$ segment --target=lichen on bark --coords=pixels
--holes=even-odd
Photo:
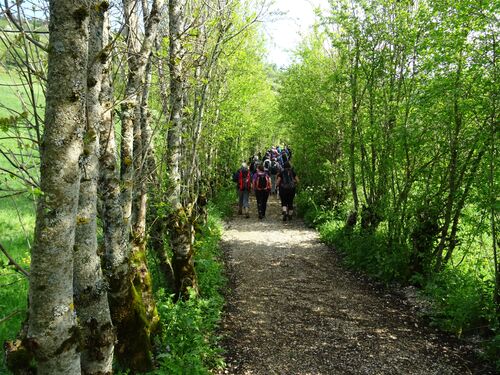
[[[76,316],[73,306],[73,251],[80,182],[79,160],[83,150],[83,138],[85,119],[85,112],[88,41],[88,10],[81,12],[89,5],[67,0],[50,1],[49,46],[45,125],[41,151],[41,195],[38,202],[34,244],[31,255],[30,289],[29,294],[29,321],[26,342],[32,350],[36,361],[38,374],[42,375],[73,374],[80,373],[80,358]]]

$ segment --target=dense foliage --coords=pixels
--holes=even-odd
[[[159,368],[155,373],[162,374],[166,373],[173,374],[208,374],[211,369],[223,368],[224,362],[218,340],[217,330],[224,303],[223,291],[226,284],[224,274],[222,256],[219,244],[222,232],[222,221],[232,210],[232,204],[234,199],[232,190],[226,190],[221,192],[210,206],[208,212],[208,221],[198,233],[196,241],[196,251],[195,262],[197,274],[199,278],[200,296],[175,302],[175,296],[162,289],[158,290],[158,307],[161,320],[161,333],[158,340],[160,353],[157,357]]]
[[[30,276],[29,293],[47,302],[42,308],[50,310],[63,291],[73,314],[64,314],[65,335],[81,332],[92,349],[75,350],[78,340],[57,335],[58,339],[68,343],[62,350],[47,349],[46,345],[58,346],[57,340],[39,345],[50,354],[51,362],[44,359],[39,372],[50,372],[55,368],[80,368],[87,373],[109,372],[112,360],[120,371],[144,372],[156,368],[181,373],[188,362],[194,374],[222,365],[213,334],[223,302],[219,293],[223,280],[216,246],[221,233],[209,201],[222,196],[233,168],[261,145],[270,145],[276,109],[269,68],[264,62],[264,42],[257,25],[265,9],[262,1],[234,1],[227,4],[215,1],[124,1],[115,2],[99,1],[83,3],[72,19],[63,9],[79,6],[70,1],[36,3],[34,9],[6,2],[3,6],[0,54],[2,93],[0,143],[2,249],[13,261],[1,261],[2,287],[1,341],[8,340],[7,366],[17,371],[31,362],[17,359],[20,353],[37,356],[40,352],[24,348],[27,329],[46,326],[34,321],[53,317],[35,306],[26,306],[27,274],[37,265],[41,270]],[[44,254],[45,247],[31,244],[49,236],[54,245],[62,232],[45,235],[41,226],[33,237],[35,205],[56,204],[71,196],[71,208],[63,213],[70,229],[65,246],[54,246],[66,256],[69,267],[57,267],[52,276],[59,291],[51,297],[36,285],[35,275],[51,276],[50,261]],[[60,199],[48,199],[61,183],[43,182],[43,175],[56,164],[54,159],[40,152],[43,140],[46,150],[59,148],[61,156],[69,141],[50,139],[50,135],[77,134],[70,140],[83,149],[76,162],[58,170],[72,175],[72,192],[60,190]],[[72,86],[81,91],[68,96],[77,104],[67,116],[54,109],[65,100],[48,101],[70,80],[50,76],[51,72],[77,80]],[[53,48],[51,43],[67,43],[65,36],[77,37],[79,50]],[[72,63],[56,65],[65,58],[87,62],[78,65],[80,77],[71,76]],[[99,298],[103,304],[86,319],[84,310]],[[50,209],[40,209],[35,220],[43,221]],[[58,113],[66,121],[55,121],[44,113]],[[100,330],[87,329],[95,317]],[[229,198],[219,205],[227,215]],[[51,335],[45,332],[33,334],[42,340]],[[57,322],[46,329],[61,329]],[[26,320],[26,310],[31,307],[30,320]],[[30,262],[38,250],[38,261]],[[72,121],[85,116],[87,121]],[[50,58],[60,52],[58,60]]]
[[[459,335],[477,333],[488,339],[490,357],[499,358],[500,275],[498,259],[498,113],[500,89],[497,58],[499,3],[482,1],[330,0],[330,8],[297,50],[294,64],[280,72],[264,62],[264,41],[257,24],[265,9],[266,1],[149,1],[87,2],[66,20],[81,42],[80,49],[63,57],[88,62],[69,97],[80,106],[59,122],[45,118],[44,111],[60,114],[55,94],[75,76],[66,70],[63,83],[48,75],[61,59],[47,57],[59,50],[50,46],[49,30],[62,39],[66,34],[48,22],[47,9],[66,17],[60,5],[75,6],[71,1],[38,2],[33,10],[21,3],[0,5],[5,16],[0,19],[0,172],[0,225],[3,256],[0,261],[0,341],[13,339],[23,323],[37,328],[43,325],[26,321],[27,275],[35,264],[47,275],[62,276],[67,300],[65,335],[81,330],[109,348],[114,346],[114,337],[101,335],[75,319],[90,303],[77,304],[98,295],[110,309],[109,317],[121,336],[114,354],[123,372],[154,370],[171,373],[203,373],[223,365],[214,332],[224,303],[220,292],[224,284],[217,243],[220,238],[220,217],[230,214],[231,192],[225,190],[232,171],[249,156],[283,140],[292,146],[294,165],[302,182],[297,204],[308,222],[318,227],[323,240],[343,253],[347,264],[387,283],[394,281],[420,286],[432,300],[432,322]],[[74,240],[53,232],[67,242],[56,249],[74,266],[53,268],[42,247],[33,246],[36,202],[59,203],[46,197],[59,184],[41,182],[41,175],[56,164],[40,152],[44,138],[45,148],[56,150],[69,144],[44,136],[48,127],[56,137],[67,124],[66,133],[83,151],[72,165],[54,172],[69,171],[74,183],[70,206],[64,219],[76,234]],[[74,337],[53,336],[67,343],[62,351],[49,349],[54,358],[72,346],[74,367],[80,356]],[[29,288],[39,301],[56,304],[56,298],[48,296],[32,279]],[[114,353],[95,356],[107,372]],[[88,287],[77,287],[79,271],[88,270]],[[87,256],[74,258],[74,250],[92,242]],[[21,340],[9,343],[9,353],[23,351]],[[41,220],[50,210],[39,209],[36,220]],[[53,94],[51,104],[45,98],[50,87]],[[90,208],[77,214],[85,200]],[[43,318],[39,309],[29,319]],[[77,231],[90,224],[86,236]],[[104,269],[89,266],[91,258]],[[83,290],[95,290],[82,299]],[[83,365],[93,362],[83,355]],[[32,263],[36,250],[41,255]]]
[[[422,286],[435,302],[434,321],[457,334],[484,332],[488,338],[499,334],[499,275],[495,227],[498,220],[498,170],[495,165],[498,160],[498,46],[498,3],[474,1],[378,1],[335,1],[314,32],[297,51],[296,61],[283,75],[279,104],[283,120],[290,126],[291,143],[296,152],[296,166],[308,188],[302,190],[299,205],[308,220],[319,226],[324,240],[345,251],[347,262],[387,282],[394,280]]]

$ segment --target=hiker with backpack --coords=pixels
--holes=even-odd
[[[277,162],[276,158],[273,157],[271,161],[271,165],[269,170],[271,181],[271,194],[276,194],[277,192],[276,180],[277,176],[280,171],[280,167],[278,162]]]
[[[265,172],[269,174],[270,174],[270,170],[272,162],[271,162],[270,158],[266,156],[266,157],[263,163],[264,169]]]
[[[285,150],[289,161],[290,159],[291,161],[292,155],[292,151],[288,145],[285,145]]]
[[[296,185],[299,181],[298,177],[295,172],[291,166],[290,162],[284,162],[284,169],[278,174],[277,179],[277,185],[279,189],[279,194],[281,202],[282,209],[283,221],[291,220],[293,213],[293,203],[296,191]]]
[[[250,169],[251,175],[254,176],[257,171],[257,168],[260,163],[260,160],[258,156],[256,154],[253,158],[252,162],[251,160]]]
[[[251,175],[247,163],[243,162],[240,169],[233,175],[233,181],[237,183],[237,189],[239,201],[238,206],[238,214],[241,215],[244,213],[246,218],[249,218],[249,195],[252,188]]]
[[[263,219],[265,217],[267,205],[267,201],[271,190],[271,181],[269,175],[265,172],[264,167],[261,163],[257,168],[257,172],[254,177],[253,186],[257,202],[258,214],[259,219]]]

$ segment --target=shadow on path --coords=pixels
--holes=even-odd
[[[223,345],[227,351],[228,374],[396,374],[479,374],[466,359],[472,356],[457,340],[449,339],[421,325],[403,301],[376,289],[340,267],[338,259],[332,251],[319,241],[317,233],[296,219],[285,223],[281,221],[279,204],[276,197],[270,197],[267,216],[263,221],[256,218],[255,200],[251,202],[252,218],[237,216],[226,226],[222,244],[224,250],[231,289],[228,295],[228,303],[222,323]]]

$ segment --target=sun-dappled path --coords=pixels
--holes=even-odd
[[[414,315],[405,300],[388,293],[340,267],[339,260],[335,253],[320,242],[316,231],[307,228],[299,219],[284,223],[280,221],[279,206],[275,197],[271,197],[267,218],[261,221],[256,218],[254,201],[251,207],[253,214],[248,220],[239,215],[227,224],[222,242],[230,280],[228,303],[222,326],[223,343],[227,353],[228,368],[225,373],[234,374],[459,374],[485,373],[468,362],[471,356],[466,347],[422,325]]]

